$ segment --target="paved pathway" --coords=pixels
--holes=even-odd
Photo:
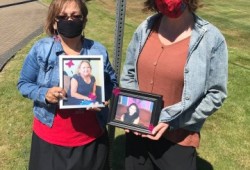
[[[46,16],[48,7],[44,5],[41,2],[33,0],[0,0],[0,58],[0,72],[6,63],[15,55],[17,51],[24,47],[31,39],[43,32],[43,26]]]

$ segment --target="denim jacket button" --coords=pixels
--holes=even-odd
[[[185,68],[185,73],[188,73],[189,71],[189,69],[187,68]]]
[[[185,97],[186,100],[190,100],[190,98],[189,97]]]

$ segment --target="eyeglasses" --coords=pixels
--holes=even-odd
[[[56,19],[59,20],[68,20],[70,18],[73,20],[82,20],[83,18],[83,16],[81,15],[74,15],[70,16],[64,15],[63,15],[56,16]]]

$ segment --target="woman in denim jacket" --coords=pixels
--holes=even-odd
[[[33,110],[34,112],[33,131],[29,169],[34,170],[78,170],[82,169],[95,170],[100,170],[104,169],[108,151],[108,138],[105,127],[108,110],[107,103],[105,108],[93,108],[88,110],[80,109],[67,109],[63,110],[59,109],[58,104],[59,100],[66,97],[66,92],[64,88],[59,87],[59,65],[58,63],[60,54],[75,55],[102,55],[104,63],[105,91],[105,100],[108,101],[113,88],[117,86],[117,82],[115,73],[109,61],[108,55],[104,46],[97,42],[86,38],[81,35],[86,23],[88,11],[85,2],[78,0],[53,0],[49,8],[45,29],[49,36],[40,40],[33,45],[24,62],[18,83],[18,88],[23,96],[33,100],[34,104]]]
[[[126,150],[126,158],[125,162],[126,170],[151,170],[155,169],[168,170],[196,170],[196,149],[199,145],[200,141],[200,131],[207,117],[220,108],[227,95],[228,61],[228,52],[226,43],[224,37],[217,28],[210,23],[200,18],[194,13],[199,6],[199,0],[187,1],[189,0],[148,0],[144,2],[146,9],[159,12],[142,22],[135,32],[128,48],[126,59],[121,79],[121,86],[126,88],[135,89],[152,93],[163,95],[163,106],[160,116],[158,125],[152,131],[153,135],[147,135],[136,132],[132,133],[126,130]]]

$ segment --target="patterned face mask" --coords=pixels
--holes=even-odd
[[[156,5],[158,10],[164,15],[165,15],[170,18],[179,18],[177,17],[181,16],[185,9],[187,5],[181,0],[155,0]]]

